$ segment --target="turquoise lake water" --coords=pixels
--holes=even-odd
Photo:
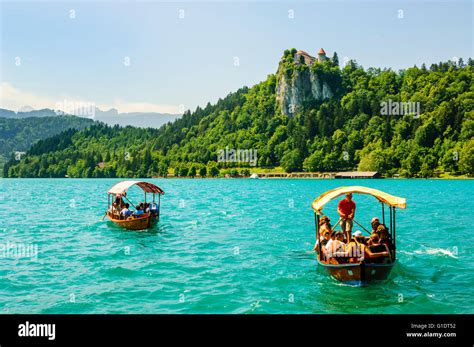
[[[0,245],[10,250],[0,255],[0,313],[344,313],[474,313],[473,195],[474,180],[344,180],[157,179],[149,180],[164,189],[161,220],[154,229],[146,232],[126,231],[101,218],[107,206],[107,191],[119,179],[2,179],[0,183],[0,202],[1,206]],[[397,232],[398,262],[387,282],[363,287],[354,287],[337,282],[318,267],[312,248],[314,244],[314,220],[311,203],[318,195],[330,189],[346,185],[365,185],[407,198],[407,210],[397,210]],[[357,206],[356,219],[368,226],[370,218],[380,215],[380,204],[371,196],[354,195]],[[336,221],[336,201],[332,201],[324,210]],[[21,245],[33,247],[33,251],[20,257],[11,250],[21,250]],[[142,198],[141,191],[136,187],[129,190],[129,197]]]

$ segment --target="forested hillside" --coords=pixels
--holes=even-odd
[[[55,116],[42,116],[26,118],[0,118],[0,167],[2,167],[4,162],[10,158],[16,152],[25,152],[35,143],[39,140],[47,138],[60,133],[71,128],[78,129],[82,129],[92,124],[93,120],[71,116]]]
[[[80,131],[72,131],[38,142],[21,161],[11,160],[5,168],[5,174],[11,177],[144,177],[166,174],[171,167],[179,176],[216,175],[220,167],[246,167],[245,163],[217,163],[219,149],[228,148],[257,150],[259,167],[269,168],[281,165],[286,171],[330,171],[355,170],[378,171],[385,175],[399,174],[409,177],[427,177],[439,172],[469,175],[474,174],[474,61],[448,62],[406,69],[398,72],[388,69],[362,68],[353,60],[340,70],[336,53],[332,59],[310,65],[294,62],[295,50],[286,50],[276,73],[268,76],[266,80],[250,88],[245,87],[211,105],[185,113],[183,117],[157,130],[113,127],[98,124]],[[419,113],[386,112],[384,105],[410,101],[419,107]],[[305,97],[305,88],[319,95],[311,86],[304,85],[303,74],[309,74],[312,82],[316,81],[327,90],[319,99]],[[277,95],[292,92],[298,102],[291,115],[284,111]]]

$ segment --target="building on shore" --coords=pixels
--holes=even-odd
[[[335,178],[338,179],[358,179],[356,178],[365,179],[381,178],[380,173],[376,171],[372,172],[360,172],[355,171],[351,172],[340,172],[336,173]]]
[[[326,172],[294,172],[290,173],[282,172],[273,172],[269,173],[259,173],[254,175],[256,175],[260,178],[334,178],[335,174],[336,173]]]

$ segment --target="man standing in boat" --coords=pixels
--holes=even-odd
[[[347,193],[345,199],[339,200],[338,207],[337,211],[340,217],[341,221],[341,225],[342,229],[346,236],[346,240],[349,242],[351,238],[352,229],[354,216],[355,215],[356,205],[352,198],[352,193]]]

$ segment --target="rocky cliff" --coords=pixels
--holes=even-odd
[[[312,64],[308,64],[303,61],[299,62],[294,57],[294,51],[287,51],[280,63],[277,75],[276,98],[282,113],[288,116],[292,116],[297,113],[303,111],[305,107],[320,101],[333,97],[335,93],[331,77],[327,72],[334,68],[331,61],[320,62],[316,61]]]

